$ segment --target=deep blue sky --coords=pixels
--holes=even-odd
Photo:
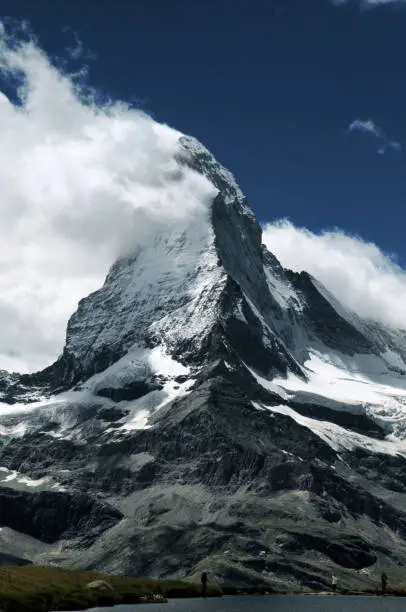
[[[315,231],[336,226],[375,242],[385,250],[399,253],[401,262],[406,263],[406,77],[406,5],[396,3],[363,12],[356,0],[338,7],[325,0],[1,0],[1,16],[28,20],[46,53],[64,55],[64,49],[74,42],[73,30],[96,58],[89,61],[89,83],[115,97],[136,102],[154,117],[198,138],[235,174],[261,221],[284,217]],[[377,153],[379,143],[367,134],[345,131],[354,119],[371,119],[389,136],[404,145],[401,152],[389,147],[384,156]]]

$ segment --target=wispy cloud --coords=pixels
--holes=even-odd
[[[179,133],[123,103],[103,99],[83,83],[83,70],[70,77],[43,53],[25,27],[18,34],[7,32],[0,22],[0,84],[7,86],[8,96],[0,91],[0,124],[2,128],[0,142],[0,368],[22,370],[38,369],[50,363],[62,349],[67,321],[80,299],[100,286],[110,265],[124,252],[151,238],[157,229],[195,217],[200,210],[205,215],[205,204],[213,194],[213,186],[200,175],[179,165],[176,159]],[[78,44],[69,52],[78,58],[82,49]],[[11,97],[10,87],[18,88]]]
[[[373,121],[369,120],[360,120],[355,120],[349,125],[348,130],[350,132],[356,130],[371,134],[379,138],[381,137],[381,130],[377,127]]]
[[[378,6],[390,4],[406,4],[406,0],[353,0],[355,2],[363,6],[372,8]],[[352,1],[352,0],[330,0],[331,3],[338,6],[345,4]]]
[[[356,132],[361,132],[373,137],[378,143],[377,153],[383,155],[389,148],[399,151],[402,149],[401,144],[397,141],[390,139],[374,121],[370,120],[364,120],[356,119],[350,123],[347,129],[347,133]]]
[[[382,252],[375,244],[365,242],[360,238],[347,235],[340,231],[328,231],[316,234],[302,227],[295,227],[290,221],[282,220],[264,227],[263,240],[268,249],[274,253],[284,266],[295,271],[306,270],[318,280],[343,304],[362,317],[399,328],[406,328],[406,272],[395,263],[392,258]]]
[[[71,44],[66,46],[65,50],[67,54],[71,59],[76,60],[84,60],[88,61],[97,59],[97,55],[84,45],[77,32],[72,27],[68,26],[64,26],[62,30],[63,33],[68,35],[71,39]]]

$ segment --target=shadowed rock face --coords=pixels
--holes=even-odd
[[[401,358],[405,353],[403,334],[358,319],[338,306],[312,276],[287,271],[261,244],[261,229],[233,177],[195,139],[182,138],[179,159],[207,177],[220,190],[205,215],[156,237],[151,244],[113,265],[102,288],[82,300],[68,323],[66,343],[60,359],[40,373],[23,375],[0,372],[1,402],[11,405],[34,402],[63,390],[74,391],[31,410],[0,415],[0,527],[14,531],[16,546],[15,562],[50,562],[117,573],[198,579],[202,571],[209,571],[209,580],[244,585],[329,587],[331,570],[339,575],[340,584],[349,588],[372,587],[384,567],[393,580],[403,578],[403,565],[406,561],[406,459],[388,439],[390,423],[362,399],[347,402],[306,385],[314,373],[306,364],[316,350],[328,365],[345,364],[343,380],[350,380],[360,359],[381,360],[375,371],[356,370],[367,390],[391,370],[402,389],[402,365],[390,366],[379,356],[390,350]],[[9,541],[0,530],[0,563],[12,562]],[[293,378],[300,391],[284,390],[282,381]]]
[[[71,495],[67,493],[43,491],[39,493],[28,493],[0,488],[0,523],[45,542],[52,543],[64,537],[83,536],[90,540],[115,524],[122,518],[122,514],[117,510],[82,494]]]
[[[303,314],[309,327],[317,337],[322,338],[325,344],[332,349],[340,350],[344,353],[354,354],[355,353],[373,353],[376,349],[374,343],[344,319],[340,317],[325,297],[321,295],[314,284],[310,275],[307,272],[295,273],[288,270],[287,277],[297,289],[301,293],[306,296],[306,305]]]

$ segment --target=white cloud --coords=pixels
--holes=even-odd
[[[376,123],[371,120],[364,120],[356,119],[350,123],[347,129],[347,133],[358,131],[373,137],[378,141],[377,153],[382,155],[386,153],[387,149],[390,148],[400,151],[402,147],[400,143],[390,139]]]
[[[375,5],[379,5],[393,3],[391,4],[400,3],[405,3],[406,1],[406,0],[363,0],[365,3],[373,6]]]
[[[349,132],[354,131],[360,131],[371,134],[378,138],[381,138],[381,131],[379,127],[371,120],[360,120],[355,120],[349,125],[348,130]]]
[[[32,38],[22,42],[10,37],[0,23],[0,76],[4,83],[19,82],[19,104],[14,104],[0,91],[0,186],[0,368],[24,371],[35,370],[48,364],[59,354],[63,346],[67,319],[75,309],[78,300],[100,286],[108,268],[118,256],[148,238],[157,228],[203,210],[214,189],[204,178],[187,169],[180,169],[174,158],[179,133],[155,122],[143,113],[122,103],[96,103],[97,96],[79,86],[78,79],[64,75],[54,67]]]
[[[406,272],[374,244],[365,242],[359,238],[347,235],[340,231],[327,231],[317,235],[304,228],[297,228],[288,221],[284,220],[265,226],[263,240],[268,249],[272,251],[284,266],[295,271],[306,270],[318,280],[345,305],[360,316],[392,326],[406,328]]]
[[[377,5],[395,4],[399,4],[406,3],[406,0],[354,0],[356,1],[363,6],[372,7],[379,6]],[[336,5],[342,5],[352,0],[331,0],[332,3]]]

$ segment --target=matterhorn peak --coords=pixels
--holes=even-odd
[[[365,575],[353,570],[376,572],[382,562],[395,574],[405,561],[406,515],[403,511],[402,488],[406,478],[406,392],[403,336],[355,316],[306,271],[299,273],[287,270],[262,243],[262,230],[233,176],[195,138],[180,136],[176,156],[178,170],[171,169],[170,181],[177,181],[187,167],[206,185],[204,204],[166,224],[155,223],[153,232],[122,254],[111,267],[102,287],[81,300],[68,322],[64,349],[58,360],[40,373],[23,375],[0,372],[0,474],[5,474],[0,491],[1,524],[0,551],[7,549],[7,529],[17,533],[20,558],[43,563],[58,556],[59,564],[114,572],[193,579],[202,563],[210,568],[219,583],[273,583],[276,571],[278,584],[325,584],[325,567],[333,568],[348,587],[361,584]],[[223,558],[222,547],[233,553]],[[258,550],[267,552],[258,562]]]
[[[277,344],[282,363],[277,364],[273,355],[267,360],[284,371],[286,363],[294,361],[269,325],[260,318],[269,315],[271,303],[264,267],[264,249],[261,243],[261,229],[233,176],[219,164],[203,145],[192,137],[182,137],[179,142],[178,161],[204,176],[214,187],[213,197],[206,211],[162,227],[136,250],[113,264],[102,287],[91,295],[81,300],[77,310],[69,320],[64,351],[58,361],[48,369],[45,378],[50,375],[56,388],[67,388],[105,370],[128,353],[160,346],[185,365],[216,359],[215,351],[220,350],[225,354],[232,349],[231,321],[235,319],[239,325],[249,327],[242,313],[245,309],[262,330],[258,336],[258,345],[262,343],[262,335],[268,336],[273,349]],[[248,347],[245,359],[249,362],[255,358]]]

